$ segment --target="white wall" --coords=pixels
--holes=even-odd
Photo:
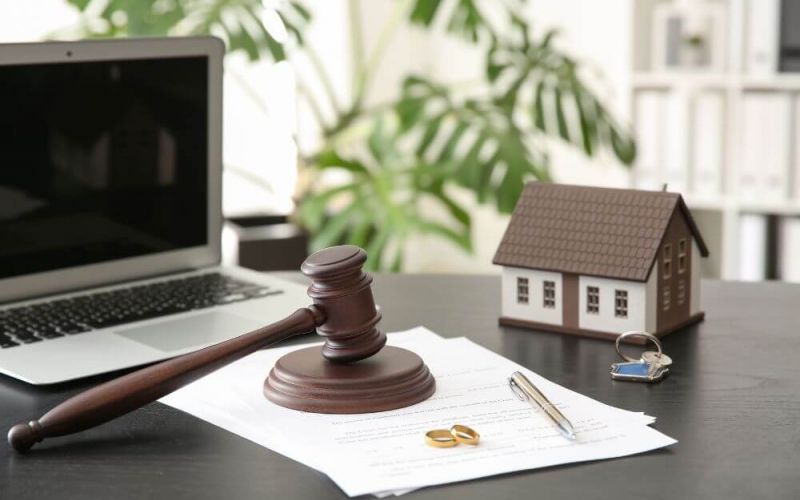
[[[646,285],[646,306],[645,331],[652,333],[657,331],[657,318],[659,303],[660,305],[657,286],[658,280],[658,273],[654,270],[651,269],[650,275]]]
[[[645,283],[617,280],[585,276],[579,276],[579,328],[618,333],[631,330],[644,330],[646,325],[646,316],[647,308],[646,291],[647,287]],[[615,318],[615,290],[626,290],[628,294],[628,318]],[[587,286],[594,286],[599,288],[599,314],[594,314],[587,313]]]
[[[561,325],[563,320],[562,303],[562,279],[559,273],[505,266],[502,271],[502,315],[511,318],[550,324]],[[556,299],[554,308],[543,308],[543,283],[546,280],[555,282],[555,295]],[[517,277],[529,278],[529,300],[527,304],[518,304],[517,299]]]
[[[532,0],[528,9],[529,19],[534,27],[542,31],[554,28],[558,30],[557,46],[571,54],[586,70],[585,79],[623,123],[629,123],[628,89],[631,83],[630,63],[633,50],[631,0]],[[621,166],[608,155],[592,159],[587,158],[574,147],[560,145],[555,147],[552,162],[556,180],[560,182],[613,187],[627,187],[630,180],[629,170]]]
[[[226,56],[224,90],[224,155],[223,212],[228,216],[260,212],[290,214],[295,208],[293,200],[298,179],[296,136],[300,148],[315,148],[317,141],[317,129],[313,127],[309,107],[298,98],[296,82],[301,79],[320,104],[323,112],[329,117],[332,111],[319,80],[311,76],[308,60],[301,57],[292,61],[275,64],[268,60],[251,63],[243,53]],[[350,73],[349,27],[345,0],[329,0],[312,3],[315,19],[306,34],[307,41],[314,47],[328,70],[338,100],[344,102],[351,86]]]
[[[0,0],[0,42],[26,42],[39,41],[55,31],[73,26],[79,17],[76,9],[67,4],[66,0],[40,0],[34,1]]]

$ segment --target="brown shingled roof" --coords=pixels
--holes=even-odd
[[[704,257],[708,255],[708,250],[680,194],[664,192],[616,189],[531,182],[526,185],[493,260],[494,264],[597,276],[636,281],[646,281],[671,217],[676,209],[681,209]]]

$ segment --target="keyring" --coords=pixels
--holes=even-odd
[[[456,446],[458,442],[450,430],[444,429],[437,429],[426,432],[425,436],[426,444],[433,447],[442,448],[447,448]]]
[[[473,429],[464,425],[456,424],[451,427],[449,432],[456,441],[463,444],[473,445],[474,446],[478,444],[481,436]]]
[[[662,347],[658,338],[649,333],[641,331],[629,331],[621,334],[616,338],[615,347],[617,352],[625,361],[632,362],[640,361],[640,359],[632,358],[622,353],[620,349],[620,343],[624,338],[631,337],[642,337],[654,343],[658,350],[657,356],[661,358],[662,352]]]

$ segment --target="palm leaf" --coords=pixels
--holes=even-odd
[[[454,4],[450,2],[443,2],[439,0],[415,0],[408,14],[409,21],[426,28],[432,27],[438,18],[443,18],[448,32],[473,42],[477,42],[482,38],[490,39],[496,37],[496,31],[486,13],[492,7],[490,2],[483,2],[479,0],[455,0]],[[506,10],[512,11],[517,9],[527,1],[525,0],[494,0],[496,9],[498,3]]]
[[[471,220],[467,210],[446,192],[446,177],[439,168],[429,164],[416,164],[414,155],[404,154],[399,142],[399,126],[394,126],[384,119],[376,119],[368,138],[367,150],[359,156],[346,157],[330,151],[320,155],[313,167],[322,170],[338,170],[350,177],[351,181],[341,186],[321,187],[302,200],[299,212],[300,219],[313,233],[312,245],[314,249],[345,242],[365,247],[369,256],[366,268],[389,271],[398,270],[404,261],[404,250],[407,239],[416,234],[429,234],[444,238],[465,251],[471,251]],[[435,218],[428,213],[429,208],[443,216]]]
[[[168,2],[161,0],[66,0],[87,17],[101,7],[98,16],[103,22],[81,22],[81,36],[92,37],[142,36],[197,35],[214,35],[223,37],[230,52],[242,51],[252,60],[267,56],[276,61],[286,59],[286,44],[304,45],[303,32],[311,19],[311,12],[298,1],[287,1],[279,3],[277,7],[267,7],[259,0],[175,0]],[[283,41],[276,39],[263,22],[264,11],[271,8],[283,24],[289,36],[289,40]]]

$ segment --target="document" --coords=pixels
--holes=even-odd
[[[643,414],[614,408],[564,388],[464,338],[444,339],[422,327],[389,336],[389,343],[412,350],[423,358],[436,378],[436,393],[428,400],[403,409],[369,414],[347,415],[310,414],[284,408],[267,401],[262,394],[262,382],[277,359],[298,346],[260,351],[201,379],[162,399],[164,403],[185,411],[325,473],[349,496],[372,493],[378,496],[397,495],[423,487],[560,464],[630,455],[670,445],[676,441],[647,426],[655,420]],[[577,437],[575,441],[566,440],[541,410],[517,399],[507,385],[507,379],[516,369],[526,374],[575,425]],[[470,426],[481,434],[479,446],[460,445],[452,448],[432,448],[425,445],[424,434],[430,429],[447,428],[457,423]]]

